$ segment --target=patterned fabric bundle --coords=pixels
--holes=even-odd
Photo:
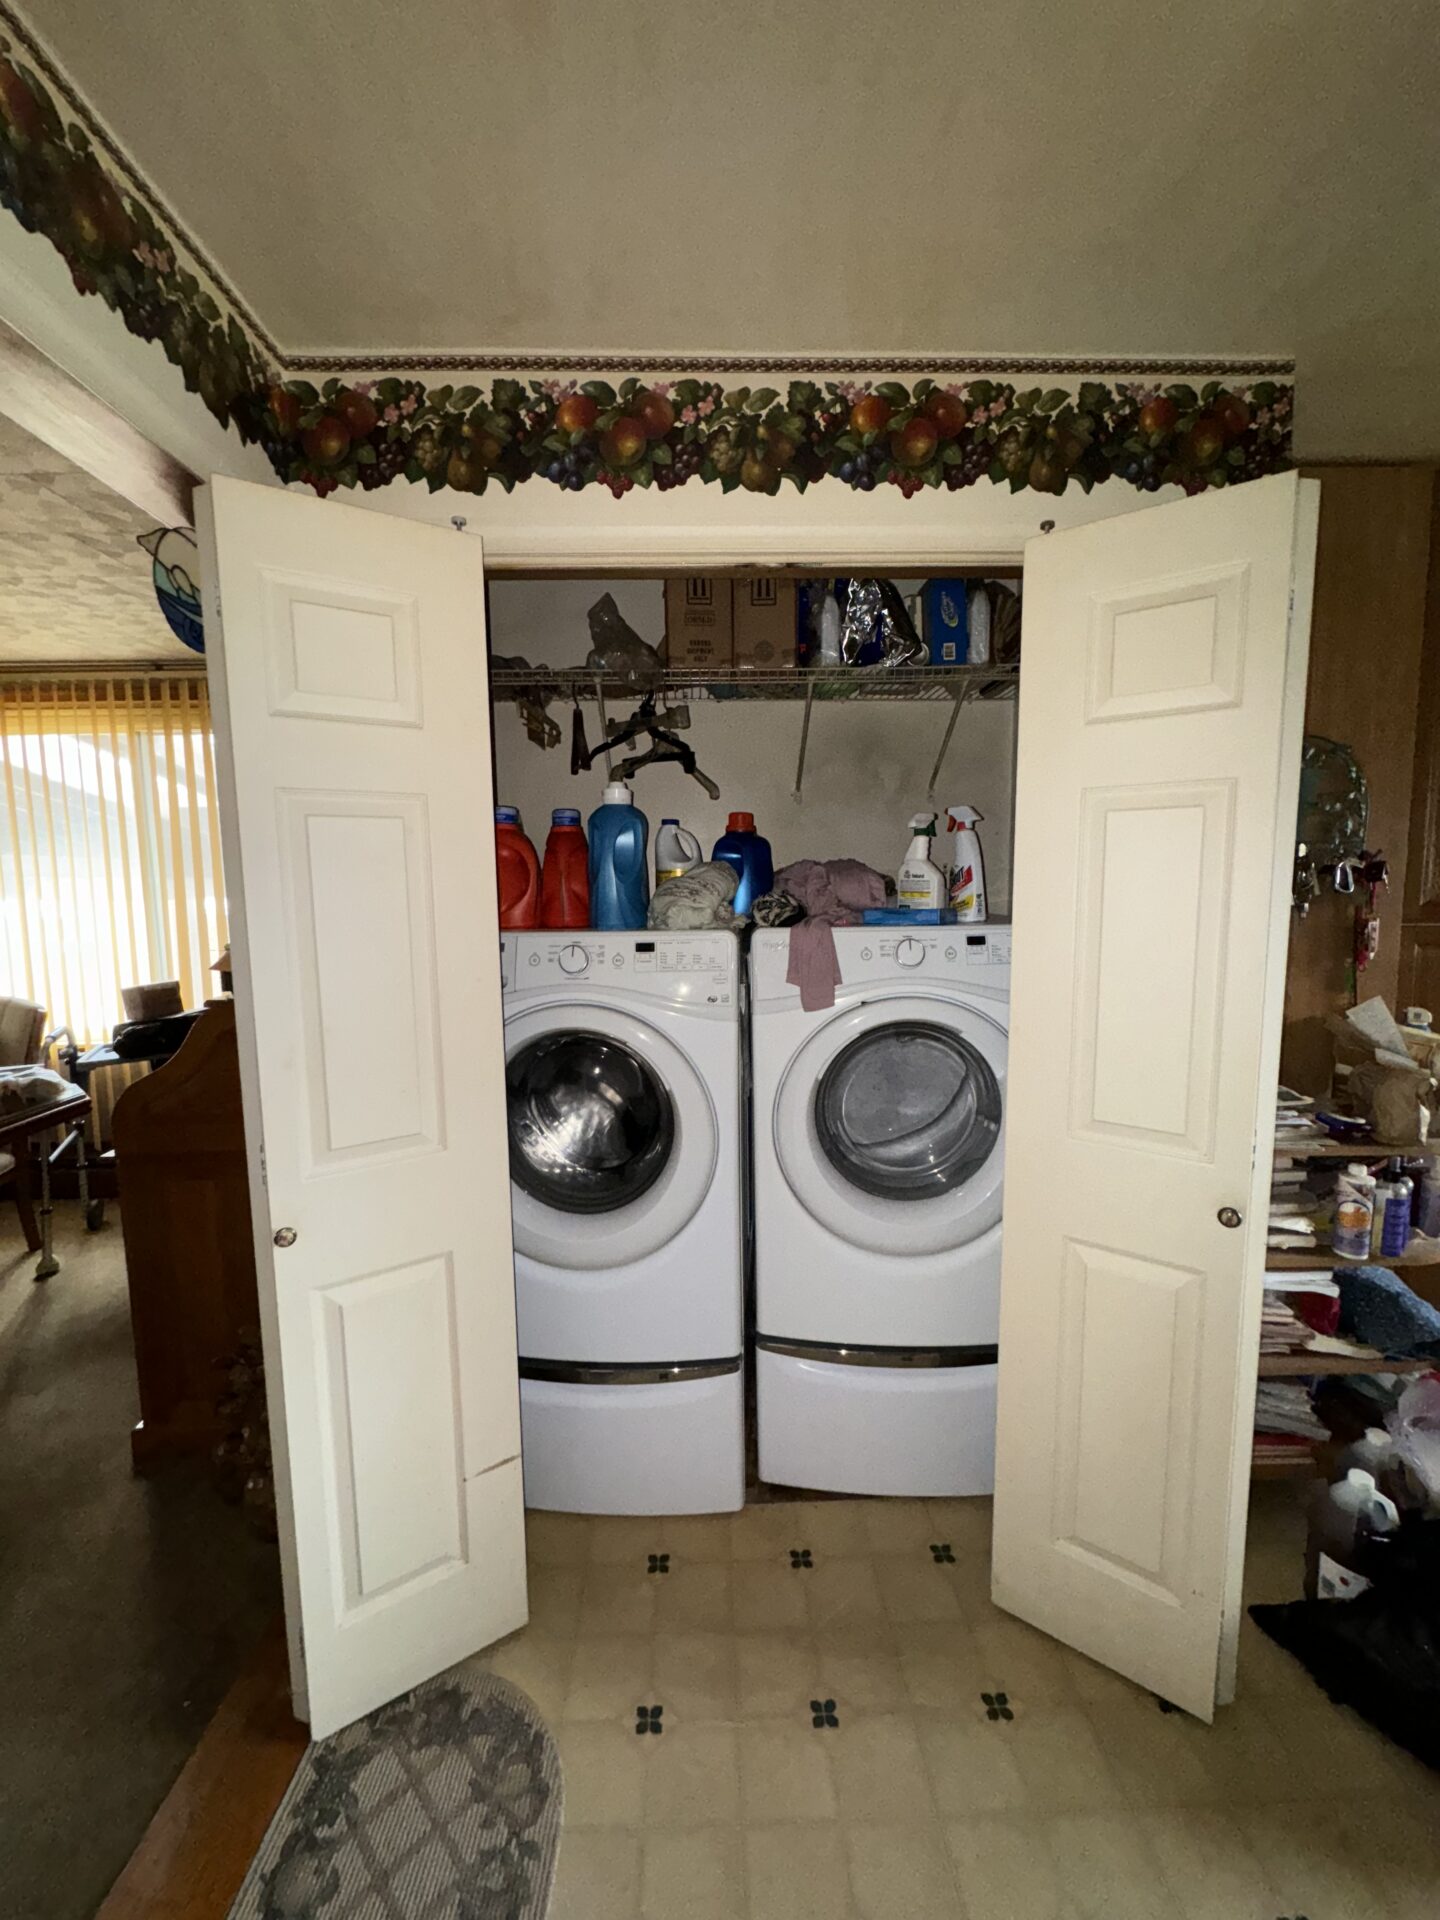
[[[731,905],[739,882],[739,871],[728,862],[706,862],[660,885],[651,898],[647,918],[648,926],[656,929],[693,930],[729,928],[736,922]]]

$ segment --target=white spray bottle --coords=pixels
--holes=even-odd
[[[984,922],[988,916],[982,849],[976,827],[983,817],[974,808],[963,804],[948,807],[946,811],[947,848],[950,855],[949,903],[962,923]]]
[[[936,823],[934,814],[916,814],[910,821],[911,841],[897,875],[897,906],[907,910],[939,909],[944,903],[945,879],[942,871],[931,858]]]

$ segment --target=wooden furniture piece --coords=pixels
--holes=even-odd
[[[132,1459],[138,1472],[177,1454],[208,1449],[222,1436],[217,1406],[223,1387],[221,1364],[259,1324],[233,1001],[212,1001],[174,1057],[123,1092],[112,1120],[142,1416],[132,1434]]]
[[[91,1099],[77,1088],[44,1105],[20,1109],[0,1119],[0,1160],[8,1161],[17,1184],[17,1198],[29,1250],[41,1253],[33,1278],[44,1282],[60,1270],[54,1254],[51,1233],[51,1166],[73,1145],[82,1156],[84,1129],[91,1111]],[[30,1206],[31,1154],[36,1143],[40,1147],[41,1197],[38,1226]],[[59,1143],[52,1143],[48,1136],[59,1133]]]

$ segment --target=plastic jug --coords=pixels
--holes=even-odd
[[[533,929],[538,923],[540,884],[539,860],[533,846],[519,825],[519,809],[501,804],[495,810],[497,876],[501,929]]]
[[[946,844],[950,874],[949,903],[956,911],[958,921],[964,923],[982,922],[988,918],[983,856],[976,826],[983,817],[972,807],[961,803],[946,809]]]
[[[581,929],[589,927],[590,896],[587,846],[578,809],[558,808],[552,811],[552,825],[547,838],[541,873],[539,924],[542,928]]]
[[[655,884],[657,888],[668,880],[679,877],[700,863],[703,856],[700,844],[694,836],[679,826],[678,820],[669,817],[662,819],[655,845]]]
[[[711,859],[728,862],[736,868],[739,879],[732,907],[736,916],[747,915],[756,899],[772,889],[774,874],[770,843],[756,831],[753,815],[747,812],[732,812],[728,818],[726,832],[715,843]]]
[[[645,928],[649,890],[646,854],[649,821],[635,805],[632,792],[624,781],[615,781],[604,788],[602,805],[591,814],[589,822],[589,884],[591,923],[597,930],[635,930]]]
[[[1375,1563],[1376,1545],[1400,1525],[1396,1505],[1378,1490],[1373,1474],[1359,1467],[1351,1467],[1340,1481],[1320,1491],[1312,1510],[1306,1558],[1305,1594],[1309,1598],[1351,1598],[1369,1587]]]

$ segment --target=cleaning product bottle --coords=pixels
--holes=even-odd
[[[702,852],[698,840],[679,825],[678,820],[668,816],[662,820],[655,844],[655,884],[657,888],[669,880],[679,877],[701,862]]]
[[[1420,1182],[1417,1217],[1415,1222],[1416,1230],[1430,1238],[1440,1237],[1440,1167],[1432,1156],[1428,1161]]]
[[[497,876],[501,929],[533,929],[538,923],[540,884],[539,862],[534,847],[519,824],[519,809],[502,804],[495,809]]]
[[[958,920],[963,923],[983,922],[987,917],[987,903],[982,849],[976,827],[983,817],[972,807],[962,804],[948,807],[946,811],[946,826],[949,873],[949,905],[956,910]]]
[[[736,868],[739,877],[736,894],[731,904],[736,917],[749,913],[755,899],[770,891],[773,884],[773,861],[769,842],[756,831],[753,814],[747,812],[732,812],[728,818],[726,832],[716,842],[712,852],[712,860],[727,862]]]
[[[1331,1240],[1332,1250],[1346,1260],[1362,1262],[1370,1258],[1376,1195],[1376,1182],[1363,1163],[1351,1163],[1344,1168],[1336,1181]]]
[[[935,815],[917,814],[910,819],[910,843],[897,874],[897,905],[906,910],[942,908],[945,900],[945,879],[941,870],[931,857],[934,845]]]
[[[604,788],[602,805],[591,814],[589,822],[589,883],[591,923],[598,930],[644,929],[649,893],[646,853],[648,823],[644,814],[634,805],[633,794],[625,781],[614,781]]]
[[[1385,1180],[1376,1183],[1375,1194],[1376,1215],[1380,1222],[1379,1251],[1386,1259],[1404,1255],[1410,1239],[1412,1214],[1413,1183],[1403,1170],[1403,1164],[1398,1159],[1390,1163]]]
[[[1320,1491],[1312,1508],[1306,1558],[1305,1593],[1309,1599],[1350,1599],[1369,1587],[1382,1541],[1400,1525],[1396,1505],[1378,1490],[1373,1474],[1355,1466],[1340,1481]]]
[[[588,851],[578,809],[558,808],[552,811],[552,824],[546,842],[541,872],[539,925],[544,928],[581,929],[589,927],[589,897]]]

